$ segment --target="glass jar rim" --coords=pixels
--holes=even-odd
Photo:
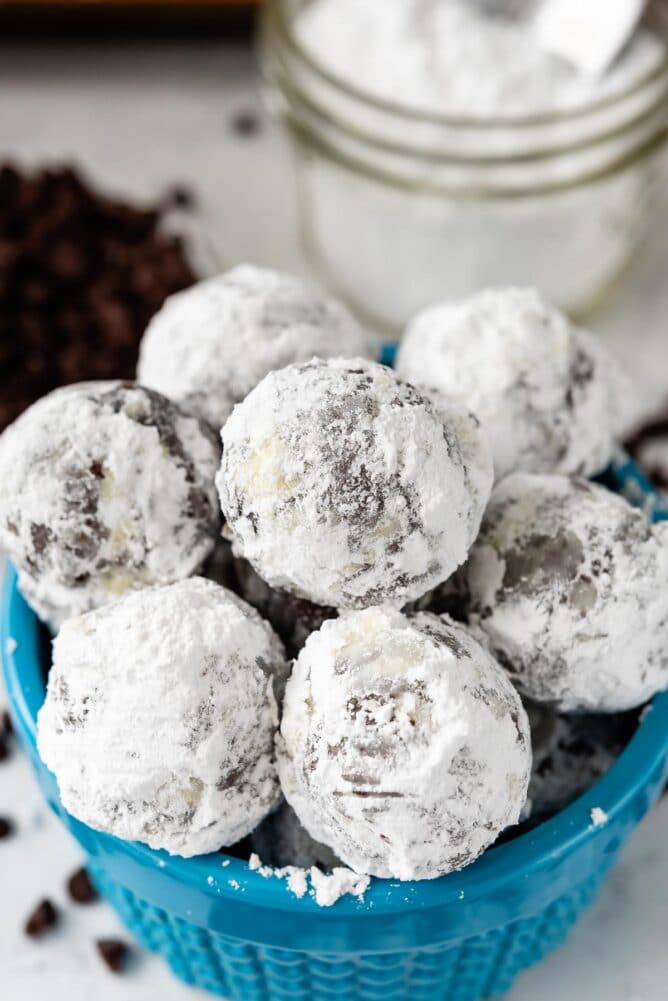
[[[353,101],[385,115],[408,122],[454,129],[496,130],[503,128],[519,130],[562,125],[570,121],[582,120],[612,108],[620,101],[634,97],[668,73],[668,45],[660,62],[624,88],[599,98],[573,107],[522,115],[469,115],[443,114],[413,107],[376,96],[355,86],[321,64],[300,41],[293,30],[287,0],[269,0],[263,15],[273,26],[282,40],[292,52],[315,76]],[[651,8],[654,17],[660,19],[662,32],[668,42],[668,1],[661,0]]]

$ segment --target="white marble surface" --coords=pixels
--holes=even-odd
[[[224,265],[246,259],[301,271],[291,172],[285,145],[268,124],[260,134],[243,140],[229,132],[231,114],[258,105],[249,53],[216,45],[174,45],[151,49],[138,45],[124,47],[0,47],[0,159],[11,155],[29,164],[45,158],[77,160],[102,184],[136,195],[152,196],[175,180],[189,180],[201,196],[201,212]],[[160,997],[162,1001],[180,1001],[203,996],[176,983],[154,957],[138,957],[125,978],[113,978],[95,957],[93,938],[118,933],[115,918],[102,903],[87,909],[68,907],[60,931],[39,944],[24,939],[19,926],[38,897],[47,895],[64,904],[63,879],[79,862],[77,850],[42,806],[25,763],[18,754],[0,769],[0,811],[18,819],[19,835],[0,844],[0,999],[18,1001],[45,993],[54,1001],[130,1001]],[[539,968],[523,976],[509,997],[516,1001],[665,1001],[668,978],[668,849],[668,803],[666,799],[637,832],[595,908],[585,918],[567,945]],[[664,209],[625,290],[597,317],[594,325],[617,352],[636,381],[642,406],[648,409],[668,394],[668,186],[663,184]]]

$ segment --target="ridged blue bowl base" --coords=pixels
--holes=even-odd
[[[110,880],[102,869],[90,862],[91,875],[100,891],[141,946],[164,957],[175,975],[187,983],[234,1001],[399,1001],[473,1001],[505,995],[520,972],[533,965],[561,945],[584,910],[592,903],[614,859],[609,857],[593,875],[535,915],[475,937],[467,938],[461,945],[393,953],[328,956],[296,950],[271,949],[218,935],[178,918],[146,902],[126,888]]]

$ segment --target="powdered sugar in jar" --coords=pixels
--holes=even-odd
[[[565,61],[541,49],[531,28],[540,0],[493,4],[477,0],[280,0],[272,0],[265,14],[261,48],[263,69],[273,106],[294,140],[303,235],[308,257],[322,279],[374,325],[395,332],[419,309],[436,299],[464,296],[483,287],[519,283],[536,285],[558,306],[574,314],[586,313],[623,272],[643,237],[651,210],[656,158],[668,135],[668,0],[658,0],[612,67],[601,77],[586,77]]]

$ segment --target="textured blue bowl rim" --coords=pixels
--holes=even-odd
[[[373,878],[363,902],[346,896],[325,912],[308,896],[299,900],[288,891],[283,881],[264,878],[239,859],[218,853],[187,860],[94,831],[67,815],[68,828],[84,843],[93,837],[108,856],[123,856],[145,868],[153,868],[179,884],[216,900],[240,901],[272,911],[334,913],[343,918],[365,917],[370,911],[379,916],[446,907],[457,901],[474,902],[549,870],[556,870],[560,860],[615,829],[615,824],[668,757],[668,692],[656,697],[646,711],[632,740],[605,776],[571,806],[532,831],[491,849],[472,865],[462,871],[433,880],[408,883]],[[36,760],[36,719],[45,691],[38,652],[38,620],[17,589],[17,574],[8,564],[3,589],[0,626],[0,647],[10,702],[21,737]],[[634,465],[621,455],[601,480],[642,502],[656,521],[668,518],[655,492]],[[609,818],[608,823],[597,828],[591,821],[591,810],[600,807]]]

